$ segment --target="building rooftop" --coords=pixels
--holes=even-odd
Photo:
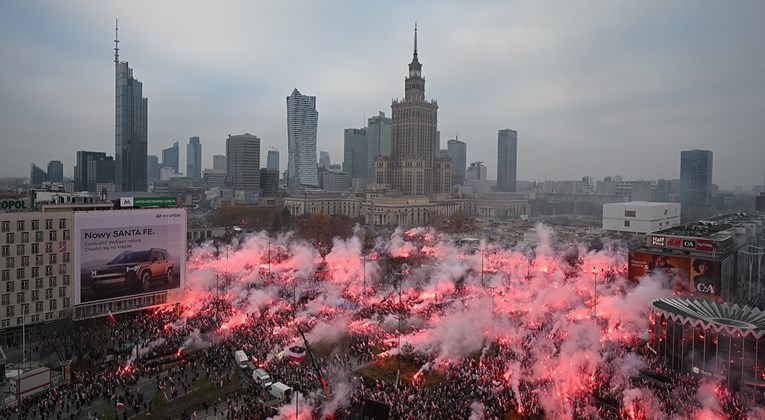
[[[670,235],[690,237],[700,237],[712,239],[719,241],[734,237],[740,234],[746,234],[747,228],[760,227],[765,223],[765,214],[761,213],[754,213],[750,214],[742,213],[723,215],[709,218],[696,222],[673,227],[653,232],[654,235]]]
[[[741,334],[754,333],[759,336],[765,333],[765,312],[756,307],[734,305],[715,301],[674,298],[655,299],[650,306],[655,310],[662,312],[669,317],[684,324],[697,325],[701,323],[705,327],[711,327],[719,332],[725,329],[728,334]]]

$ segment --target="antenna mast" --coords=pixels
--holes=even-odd
[[[119,61],[119,57],[118,56],[119,52],[118,43],[118,19],[115,19],[115,38],[114,43],[115,41],[115,45],[114,52],[115,50],[114,61],[116,65]]]

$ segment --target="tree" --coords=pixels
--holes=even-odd
[[[105,352],[105,345],[109,336],[109,327],[106,320],[102,318],[97,318],[78,321],[72,320],[71,315],[67,318],[62,318],[44,326],[41,332],[43,346],[54,353],[60,362],[76,358],[79,363],[87,359],[95,359]]]

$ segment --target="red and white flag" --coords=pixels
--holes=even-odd
[[[119,409],[123,409],[125,407],[124,403],[121,402],[121,401],[116,403],[116,407]]]
[[[109,310],[106,315],[107,320],[113,325],[117,323],[117,320]]]

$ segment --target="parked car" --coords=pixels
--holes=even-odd
[[[167,250],[158,248],[153,248],[142,251],[126,251],[120,254],[104,266],[91,270],[91,289],[95,292],[101,292],[118,288],[129,287],[139,292],[145,292],[150,289],[154,280],[163,278],[166,284],[172,283],[175,268],[171,257]]]

